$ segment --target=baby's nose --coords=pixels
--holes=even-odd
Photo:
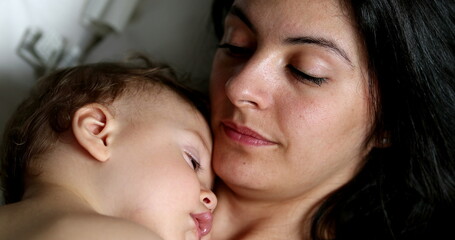
[[[203,204],[210,210],[213,212],[217,205],[217,198],[215,194],[210,190],[201,190],[201,194],[200,199]]]

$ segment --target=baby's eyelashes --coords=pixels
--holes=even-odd
[[[187,151],[184,151],[184,157],[187,162],[193,170],[198,171],[201,169],[201,165],[198,159],[191,153]]]

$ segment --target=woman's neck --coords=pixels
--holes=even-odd
[[[308,235],[309,225],[309,221],[304,219],[309,219],[310,214],[316,203],[313,199],[297,198],[299,199],[284,199],[262,200],[265,198],[251,198],[236,194],[224,184],[220,183],[217,187],[216,192],[218,199],[218,206],[215,211],[214,216],[214,226],[212,232],[212,239],[217,240],[229,240],[234,239],[238,240],[269,239],[301,239]]]

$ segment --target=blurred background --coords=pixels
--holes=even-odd
[[[105,61],[122,61],[130,52],[139,52],[145,54],[155,60],[167,63],[174,67],[179,74],[191,77],[192,85],[201,90],[206,90],[213,55],[217,44],[210,17],[211,0],[0,0],[0,54],[0,131],[2,135],[7,120],[22,99],[26,96],[38,77],[54,69],[78,64]]]

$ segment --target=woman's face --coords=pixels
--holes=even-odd
[[[365,142],[371,126],[370,101],[364,51],[349,15],[349,11],[333,0],[237,0],[225,21],[225,32],[214,60],[211,81],[212,126],[214,133],[213,167],[215,171],[228,186],[236,192],[260,198],[278,198],[301,197],[310,193],[314,196],[323,195],[348,181],[356,172],[363,158],[370,148]]]

